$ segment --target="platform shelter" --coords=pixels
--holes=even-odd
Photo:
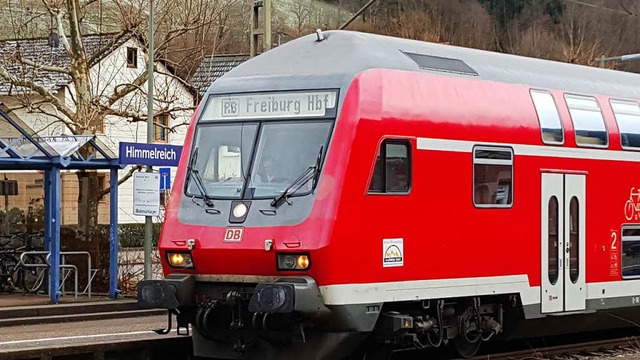
[[[76,135],[38,136],[21,120],[11,116],[0,109],[0,170],[29,170],[44,171],[44,186],[45,190],[44,203],[45,210],[44,239],[44,249],[49,252],[49,294],[51,303],[58,303],[62,294],[59,290],[61,271],[60,263],[61,255],[60,227],[61,223],[61,181],[60,174],[62,170],[103,169],[110,169],[110,213],[109,236],[110,249],[109,258],[109,296],[115,299],[118,293],[118,206],[118,171],[120,167],[117,156],[94,135]]]

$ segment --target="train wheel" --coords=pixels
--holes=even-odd
[[[474,342],[469,342],[464,336],[460,335],[454,339],[453,344],[455,350],[461,357],[466,358],[470,358],[474,356],[478,351],[481,345],[481,340],[479,339]]]

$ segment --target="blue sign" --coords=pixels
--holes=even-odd
[[[161,191],[165,190],[169,190],[171,187],[171,169],[169,168],[159,168],[160,180],[160,189]]]
[[[122,165],[126,165],[130,164],[137,165],[160,166],[177,166],[179,161],[182,149],[182,146],[178,146],[165,144],[156,144],[136,143],[120,142],[119,149],[119,163]]]

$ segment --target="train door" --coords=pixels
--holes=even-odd
[[[586,182],[585,175],[550,173],[542,173],[541,220],[541,267],[542,271],[541,282],[541,309],[542,313],[585,310],[586,306],[585,268],[585,186]]]

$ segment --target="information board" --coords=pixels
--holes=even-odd
[[[135,172],[134,175],[133,198],[133,211],[134,215],[145,216],[158,216],[160,213],[160,173]]]

